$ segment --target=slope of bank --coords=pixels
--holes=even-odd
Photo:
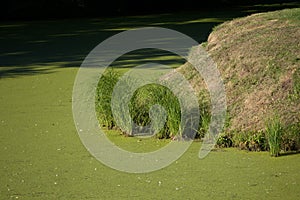
[[[300,8],[264,13],[256,14],[226,22],[214,28],[208,39],[208,42],[203,45],[217,65],[223,79],[226,90],[228,111],[228,117],[225,132],[255,132],[264,131],[266,124],[266,120],[278,115],[285,130],[291,131],[299,136],[300,124],[300,19]],[[203,89],[203,82],[196,72],[192,70],[189,64],[185,64],[179,69],[189,76],[193,85]]]

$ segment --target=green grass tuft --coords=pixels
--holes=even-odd
[[[275,157],[279,156],[281,140],[282,130],[282,126],[280,120],[281,119],[277,116],[276,115],[273,119],[269,119],[266,123],[266,134],[267,134],[270,151],[271,156],[275,156]]]
[[[163,86],[155,84],[149,84],[142,87],[135,92],[131,100],[130,109],[131,116],[134,122],[141,126],[145,126],[150,124],[151,120],[149,115],[149,111],[152,106],[156,104],[160,105],[166,109],[167,115],[167,119],[166,123],[163,128],[155,135],[159,138],[167,138],[172,137],[181,133],[179,128],[181,119],[181,115],[180,106],[179,102],[175,95],[167,88]]]
[[[100,124],[108,128],[112,128],[115,126],[115,122],[111,109],[111,101],[113,89],[118,80],[120,73],[113,69],[111,68],[105,72],[100,79],[98,83],[97,91],[96,96],[96,111],[98,115],[98,119]]]

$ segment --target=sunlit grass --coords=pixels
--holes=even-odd
[[[282,126],[280,120],[278,116],[275,116],[267,121],[266,124],[266,132],[268,140],[270,151],[271,156],[275,156],[275,157],[279,156],[281,140],[282,132]]]

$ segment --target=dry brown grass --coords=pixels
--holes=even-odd
[[[218,26],[214,30],[209,37],[206,49],[216,63],[224,81],[226,90],[229,119],[229,124],[226,131],[258,131],[264,129],[265,125],[265,119],[276,112],[280,117],[284,125],[300,123],[300,102],[299,98],[290,98],[295,84],[294,75],[300,68],[300,20],[291,20],[273,12],[269,13],[255,14],[244,18],[236,19]],[[188,76],[194,86],[198,88],[198,91],[205,90],[202,78],[187,64],[178,69]]]

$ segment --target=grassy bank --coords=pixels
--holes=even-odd
[[[280,141],[280,148],[282,151],[295,150],[299,150],[300,146],[300,102],[299,93],[300,45],[299,41],[300,33],[300,9],[287,9],[287,10],[256,14],[243,18],[239,18],[222,24],[214,28],[208,39],[208,42],[203,44],[211,56],[218,66],[223,79],[226,90],[228,110],[228,115],[225,129],[218,142],[218,146],[236,146],[242,149],[255,150],[264,150],[269,149],[269,145],[270,137],[268,129],[268,124],[278,116],[278,124],[282,127],[277,136]],[[206,91],[205,84],[202,79],[195,70],[186,63],[179,70],[190,77],[190,81],[201,90]]]

